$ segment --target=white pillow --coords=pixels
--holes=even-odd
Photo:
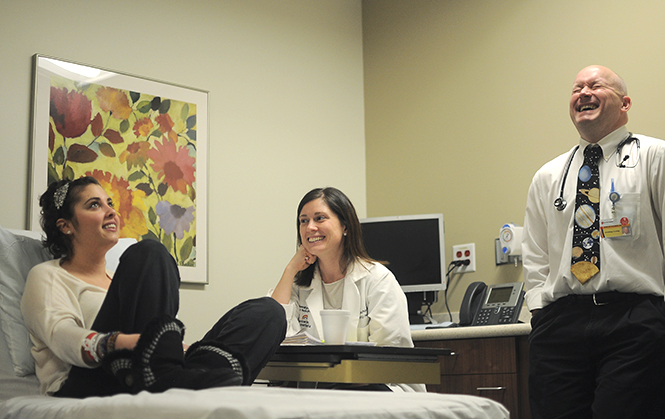
[[[0,227],[0,331],[4,336],[7,348],[0,348],[1,351],[8,351],[14,373],[18,376],[24,376],[34,373],[34,361],[30,352],[31,343],[28,331],[24,324],[21,312],[20,305],[27,275],[31,268],[36,265],[52,258],[51,254],[42,246],[39,240],[15,234]],[[6,365],[0,366],[4,370]]]

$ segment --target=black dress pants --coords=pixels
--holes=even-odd
[[[532,318],[532,331],[529,337],[529,397],[533,418],[594,418],[598,419],[665,418],[665,305],[662,297],[633,294],[610,293],[609,300],[597,305],[592,296],[567,296],[547,306]]]
[[[91,329],[101,333],[119,331],[126,334],[141,333],[149,322],[155,318],[164,315],[175,317],[178,311],[180,278],[176,263],[163,245],[155,241],[143,240],[129,247],[122,255],[108,292]],[[226,313],[205,336],[202,340],[218,342],[232,352],[244,357],[244,365],[249,366],[251,381],[255,379],[285,337],[286,321],[283,307],[271,298],[264,297],[243,302]],[[74,397],[103,396],[127,392],[116,379],[100,368],[85,368],[73,366],[65,383],[55,395],[59,397]]]

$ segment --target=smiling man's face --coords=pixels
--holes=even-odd
[[[631,100],[626,94],[625,86],[621,79],[612,71],[602,66],[591,66],[582,70],[576,77],[570,101],[570,116],[580,135],[586,140],[593,143],[598,141],[608,134],[627,123],[627,112],[631,104]]]

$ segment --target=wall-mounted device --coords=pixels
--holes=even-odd
[[[495,243],[496,247],[496,265],[500,265],[508,263],[514,263],[516,267],[521,260],[522,251],[521,246],[523,230],[523,227],[510,223],[504,225],[500,228],[498,243]]]
[[[489,286],[482,282],[474,282],[469,285],[463,298],[459,315],[460,316],[459,325],[464,326],[491,325],[517,323],[524,300],[523,282],[491,285]]]

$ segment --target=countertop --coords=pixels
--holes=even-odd
[[[448,340],[455,339],[483,338],[492,337],[524,336],[529,334],[531,330],[530,323],[516,323],[516,324],[481,326],[452,327],[437,329],[413,330],[411,333],[413,341]]]

